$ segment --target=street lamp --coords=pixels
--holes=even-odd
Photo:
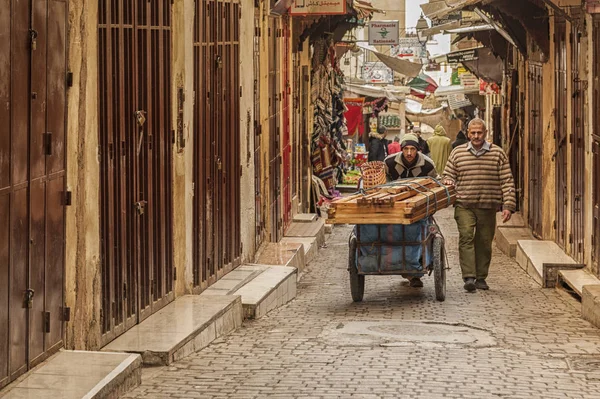
[[[429,27],[428,23],[423,14],[422,13],[415,27],[418,41],[421,45],[421,57],[426,59],[427,55],[426,44],[429,40],[429,36],[425,32]]]
[[[421,14],[421,15],[418,21],[417,20],[416,29],[417,36],[419,43],[423,46],[425,46],[429,38],[425,33],[424,31],[430,28],[429,27],[427,20],[425,19],[423,14]]]

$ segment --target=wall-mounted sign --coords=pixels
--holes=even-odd
[[[398,39],[398,43],[397,43],[399,47],[409,48],[416,47],[421,47],[421,45],[416,36],[409,36],[407,37],[402,37]]]
[[[290,8],[289,14],[301,16],[306,15],[329,15],[346,14],[346,0],[294,0]]]
[[[380,62],[365,62],[362,68],[363,80],[369,83],[380,83],[393,84],[393,73],[392,69],[384,65]]]
[[[450,63],[461,63],[461,62],[477,60],[478,58],[478,49],[469,49],[467,50],[457,51],[447,55],[447,62]]]
[[[399,21],[370,21],[369,24],[369,45],[394,45],[398,44],[399,36]]]
[[[467,90],[478,90],[479,88],[479,78],[478,78],[474,75],[470,73],[466,73],[461,75],[460,76],[460,81],[462,86]]]

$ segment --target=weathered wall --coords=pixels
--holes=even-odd
[[[191,292],[193,284],[193,150],[194,144],[192,130],[194,100],[193,52],[194,0],[175,0],[172,9],[172,99],[173,126],[177,135],[178,99],[178,91],[182,88],[184,93],[183,116],[183,137],[186,145],[177,137],[175,145],[172,149],[173,153],[173,261],[178,273],[178,277],[175,283],[175,292],[176,296]]]
[[[543,204],[542,219],[542,237],[546,240],[555,240],[556,234],[553,223],[555,219],[556,205],[556,181],[555,164],[551,157],[555,151],[555,140],[554,136],[555,126],[555,66],[554,57],[553,42],[551,39],[549,61],[543,64],[543,92],[542,121],[543,131],[538,134],[543,134],[542,181]],[[553,22],[550,25],[550,37],[554,36]]]
[[[98,349],[100,344],[100,322],[101,288],[99,234],[99,188],[98,131],[97,116],[98,112],[97,31],[97,2],[69,2],[69,31],[68,70],[73,71],[73,86],[68,89],[67,98],[68,103],[67,130],[67,188],[72,191],[72,206],[66,208],[66,240],[65,305],[71,308],[71,321],[66,323],[65,347],[71,349]]]
[[[255,251],[255,216],[254,157],[254,137],[252,125],[253,121],[254,83],[253,57],[254,25],[254,0],[241,0],[242,17],[240,21],[240,84],[242,88],[242,96],[240,100],[240,159],[242,167],[241,187],[241,239],[243,246],[242,261],[252,261]]]

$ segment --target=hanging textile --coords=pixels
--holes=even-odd
[[[349,135],[353,135],[358,132],[360,137],[364,132],[363,110],[364,98],[345,98],[344,101],[345,105],[348,110],[344,114],[346,121]]]

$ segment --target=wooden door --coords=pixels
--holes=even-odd
[[[280,105],[281,99],[280,66],[280,52],[279,39],[281,36],[280,22],[278,18],[269,17],[268,59],[269,71],[269,76],[268,81],[269,87],[268,91],[269,95],[269,191],[270,229],[270,240],[277,243],[283,235],[283,225],[281,205],[281,192],[282,188],[281,179],[281,167],[282,163],[281,148],[281,126]]]
[[[585,227],[584,222],[583,211],[585,207],[584,187],[585,177],[585,153],[584,142],[585,138],[584,119],[584,110],[586,93],[584,83],[580,79],[579,68],[584,62],[581,58],[581,34],[577,25],[573,25],[571,33],[571,69],[572,91],[571,95],[572,101],[572,115],[571,119],[572,129],[572,136],[570,142],[572,158],[571,181],[571,231],[569,237],[570,253],[573,258],[580,262],[584,262],[584,231]]]
[[[194,83],[195,89],[194,120],[194,265],[194,285],[197,291],[203,290],[239,264],[242,250],[240,227],[240,182],[241,176],[240,153],[240,118],[239,99],[240,95],[239,66],[240,4],[235,1],[211,0],[202,2],[197,0],[194,29]]]
[[[543,206],[542,183],[542,160],[543,148],[542,144],[543,134],[542,109],[543,92],[542,83],[542,64],[530,63],[528,75],[529,117],[529,130],[528,134],[529,148],[529,157],[528,161],[529,173],[529,196],[528,203],[529,213],[528,221],[534,235],[542,237],[542,214]]]
[[[99,4],[99,149],[100,155],[102,294],[101,322],[104,344],[155,312],[174,299],[173,282],[175,275],[172,258],[172,143],[171,86],[171,2],[167,0],[156,1],[132,0],[113,2],[101,0]]]
[[[0,100],[4,105],[0,112],[0,388],[36,365],[60,348],[63,343],[64,232],[65,180],[66,84],[66,35],[67,5],[64,0],[38,0],[31,2],[1,0],[0,6]]]
[[[593,116],[592,149],[593,157],[592,208],[593,215],[592,242],[592,259],[597,275],[600,276],[600,113],[594,111]],[[593,82],[593,109],[597,110],[600,106],[600,15],[595,15],[593,21],[593,34],[592,38],[593,48],[593,66],[592,70]]]
[[[292,206],[291,159],[292,150],[290,116],[290,94],[291,90],[290,71],[290,41],[291,21],[289,16],[282,17],[281,25],[282,55],[282,70],[283,86],[281,91],[282,101],[282,114],[283,124],[282,147],[281,152],[283,169],[282,182],[282,190],[283,194],[282,199],[283,210],[282,214],[283,224],[283,232],[287,229],[291,223],[292,219]]]
[[[567,197],[567,123],[567,41],[566,24],[564,19],[557,19],[555,26],[555,131],[554,135],[555,139],[555,152],[552,158],[555,164],[556,188],[556,198],[555,221],[554,226],[556,234],[556,241],[564,250],[566,242],[566,232],[567,228],[566,221]]]

